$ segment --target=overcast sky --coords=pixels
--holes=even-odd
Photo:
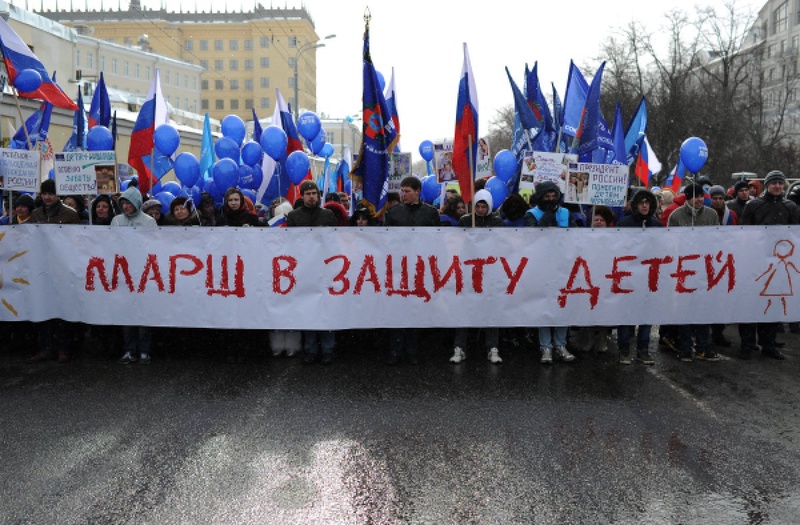
[[[624,0],[558,2],[495,0],[480,3],[455,3],[432,0],[405,0],[401,2],[370,2],[370,36],[373,61],[388,82],[394,67],[401,126],[401,144],[403,151],[412,151],[414,160],[419,160],[418,148],[421,141],[453,136],[455,122],[457,89],[463,62],[462,43],[467,42],[478,95],[480,133],[485,135],[498,109],[514,102],[504,69],[507,65],[517,84],[522,87],[525,62],[531,65],[538,60],[540,80],[547,92],[552,81],[563,98],[570,59],[598,68],[599,46],[613,31],[635,18],[655,32],[663,28],[664,12],[674,8],[693,13],[696,5],[722,7],[723,1],[666,0],[655,2]],[[313,17],[318,35],[337,34],[336,38],[326,41],[326,47],[317,50],[317,112],[339,118],[359,111],[362,97],[361,58],[365,2],[350,0],[304,0],[304,4]],[[742,10],[757,12],[764,3],[745,0],[736,2]],[[302,5],[288,0],[288,7]]]

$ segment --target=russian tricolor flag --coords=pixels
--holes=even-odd
[[[653,176],[661,171],[662,166],[645,135],[643,140],[642,147],[639,152],[634,170],[637,177],[648,188]],[[678,183],[678,187],[680,187],[680,182],[681,176]]]
[[[269,156],[265,154],[262,161],[262,170],[263,176],[261,186],[257,189],[256,202],[270,201],[277,197],[288,197],[293,203],[295,196],[295,191],[284,165],[284,160],[277,162]],[[288,139],[286,151],[286,156],[295,151],[303,151],[303,147],[289,108],[279,89],[276,87],[276,104],[272,119],[272,124],[281,127],[286,134]],[[275,177],[275,183],[272,182]],[[270,188],[271,184],[275,185]]]
[[[153,160],[154,140],[154,132],[156,127],[169,122],[169,118],[166,104],[160,84],[160,72],[156,67],[154,78],[146,96],[145,101],[140,110],[131,135],[131,142],[129,152],[128,162],[137,172],[139,176],[139,190],[145,196],[157,181],[151,172],[150,165]]]
[[[464,61],[459,84],[453,154],[453,168],[457,176],[461,195],[465,203],[472,202],[472,181],[474,176],[472,169],[477,159],[478,141],[478,104],[477,93],[468,53],[467,44],[463,43]]]
[[[19,97],[44,100],[58,107],[71,110],[77,110],[77,105],[51,79],[43,65],[30,49],[5,20],[0,18],[0,50],[9,78],[9,82],[13,85],[17,75],[24,69],[35,69],[40,75],[43,81],[37,90],[29,92],[20,92]]]

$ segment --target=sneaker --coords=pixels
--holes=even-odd
[[[458,346],[454,347],[454,352],[452,356],[449,360],[449,362],[456,364],[460,363],[466,359],[466,355],[462,348]]]
[[[626,354],[620,354],[619,362],[623,365],[631,365],[632,361],[630,355]]]
[[[488,353],[488,359],[490,362],[494,364],[498,364],[502,363],[502,359],[499,355],[499,352],[497,348],[491,348]]]
[[[130,352],[126,352],[121,359],[119,359],[118,363],[123,365],[127,365],[136,362],[138,359],[131,354]]]
[[[654,365],[654,361],[652,357],[649,352],[645,351],[643,352],[639,352],[637,355],[637,361],[645,365]]]
[[[280,357],[284,352],[284,350],[280,349],[278,350],[273,350],[272,352],[272,356],[278,358],[276,357]]]
[[[565,362],[570,362],[574,360],[575,356],[568,351],[566,347],[561,346],[555,349],[555,353],[557,357]]]
[[[682,353],[680,356],[680,360],[683,362],[691,362],[693,361],[693,357],[691,352],[687,352],[689,353]]]
[[[659,341],[659,348],[666,351],[677,351],[677,346],[670,338],[666,337],[662,337]]]
[[[707,350],[705,353],[705,360],[713,362],[718,361],[721,359],[719,354],[716,352],[712,350]]]
[[[540,362],[544,364],[551,364],[553,361],[552,354],[552,350],[548,347],[546,347],[541,349],[542,356],[541,357]]]
[[[142,365],[148,365],[151,363],[151,359],[149,355],[150,354],[142,354],[139,360],[139,364]]]

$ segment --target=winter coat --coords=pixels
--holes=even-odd
[[[333,227],[337,226],[338,222],[334,213],[327,209],[319,207],[310,208],[303,205],[295,209],[286,216],[286,223],[287,227],[309,227],[328,226]]]
[[[384,224],[386,226],[440,226],[440,217],[436,208],[420,201],[416,204],[400,204],[393,207],[386,213]]]
[[[120,197],[120,204],[124,199],[134,205],[136,212],[128,216],[124,212],[117,215],[111,220],[111,226],[157,226],[155,219],[141,211],[141,207],[143,203],[141,194],[137,187],[129,187]]]
[[[797,224],[800,219],[798,216],[798,207],[794,202],[786,199],[781,196],[776,197],[766,193],[761,197],[757,198],[748,202],[741,217],[740,225],[782,225]]]

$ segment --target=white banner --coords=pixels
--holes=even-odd
[[[74,152],[55,153],[55,166],[54,171],[57,195],[88,195],[116,193],[118,188],[115,171],[116,165],[115,151],[74,151]]]
[[[628,166],[624,165],[598,164],[590,163],[569,164],[568,173],[569,177],[564,196],[565,202],[593,205],[602,205],[614,207],[622,207],[625,203],[628,186]]]
[[[800,320],[800,303],[793,294],[793,283],[800,278],[800,227],[718,227],[662,229],[592,229],[324,228],[311,229],[229,228],[117,228],[97,226],[21,225],[0,229],[0,321],[43,320],[54,317],[89,323],[261,329],[276,328],[346,329],[395,326],[446,327],[723,323]]]
[[[0,189],[25,192],[38,192],[40,184],[39,178],[40,168],[40,153],[35,151],[0,148]]]
[[[578,156],[569,154],[533,151],[524,153],[523,162],[521,172],[520,188],[528,190],[533,190],[538,183],[545,182],[551,182],[556,183],[563,194],[566,190],[566,182],[568,175],[568,167],[572,164],[577,162]]]

